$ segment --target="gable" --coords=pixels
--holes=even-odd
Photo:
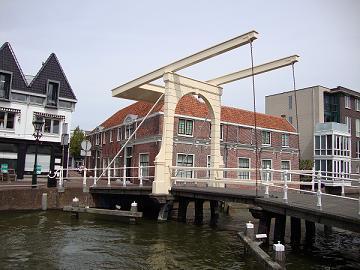
[[[27,87],[23,73],[19,66],[16,58],[13,52],[9,43],[5,43],[0,49],[0,70],[6,71],[12,73],[12,78],[11,89],[21,90],[26,91]]]
[[[58,61],[55,54],[51,54],[38,73],[32,81],[30,85],[31,91],[34,93],[42,94],[46,95],[47,91],[47,86],[48,80],[59,81],[60,85],[59,97],[71,99],[75,99],[76,101],[76,96],[75,96],[67,79]]]

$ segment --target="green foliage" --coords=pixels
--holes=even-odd
[[[313,166],[313,160],[301,160],[300,163],[300,170],[312,170]]]
[[[71,135],[70,144],[70,154],[76,159],[80,159],[81,157],[81,143],[85,138],[84,132],[77,126],[74,131],[72,137]]]

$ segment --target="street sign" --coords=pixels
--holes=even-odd
[[[1,172],[4,173],[8,173],[8,164],[1,164]]]
[[[81,148],[86,151],[89,151],[91,149],[91,145],[92,146],[90,141],[88,140],[83,140],[81,143]]]
[[[41,174],[42,166],[38,164],[36,166],[36,174]]]
[[[81,156],[91,156],[91,151],[89,151],[81,150]]]

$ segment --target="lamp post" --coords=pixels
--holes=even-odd
[[[33,172],[32,179],[32,188],[35,188],[37,184],[37,162],[38,148],[39,140],[42,136],[42,128],[44,124],[44,119],[41,117],[36,117],[33,121],[32,123],[34,127],[34,131],[33,135],[35,139],[35,159]]]

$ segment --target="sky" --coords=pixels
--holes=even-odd
[[[360,0],[347,0],[239,1],[196,1],[192,0],[170,1],[117,1],[63,0],[59,1],[41,0],[24,1],[16,0],[0,0],[1,7],[0,26],[0,45],[9,41],[25,74],[35,75],[52,51],[56,54],[78,100],[72,121],[72,128],[78,126],[85,130],[92,130],[117,111],[133,101],[112,97],[110,90],[160,67],[214,45],[253,30],[259,32],[258,38],[253,44],[255,65],[295,54],[300,55],[300,61],[295,66],[296,88],[302,88],[317,85],[333,88],[340,85],[360,92]],[[246,68],[251,66],[250,47],[247,45],[178,72],[179,74],[199,80],[207,80]],[[256,76],[255,83],[257,112],[265,112],[265,96],[293,89],[291,66],[274,71]],[[223,105],[253,110],[252,82],[250,78],[225,85],[222,98]]]

